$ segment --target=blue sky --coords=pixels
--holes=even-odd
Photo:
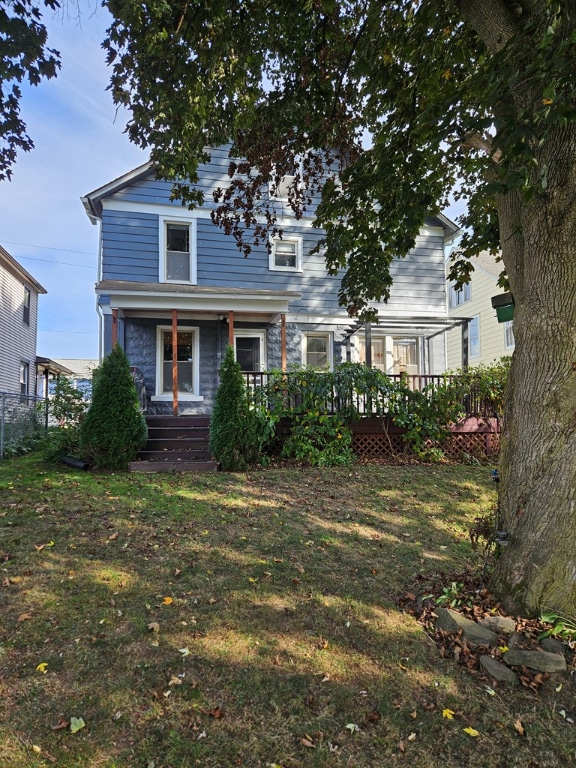
[[[83,10],[81,20],[46,15],[50,44],[62,53],[62,67],[57,78],[26,90],[21,112],[36,147],[31,152],[19,154],[11,182],[0,182],[0,242],[48,291],[39,301],[37,354],[51,358],[98,358],[98,325],[94,287],[97,275],[98,228],[90,224],[79,198],[146,161],[148,155],[131,144],[123,131],[127,118],[126,113],[117,115],[110,95],[106,90],[109,77],[101,44],[110,17],[102,7],[91,11],[82,3]]]

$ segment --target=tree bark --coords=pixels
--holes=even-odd
[[[503,257],[515,301],[514,324],[515,346],[507,395],[501,457],[500,503],[504,526],[510,535],[510,542],[502,551],[491,580],[491,590],[502,598],[504,606],[514,612],[535,616],[543,610],[552,610],[563,615],[576,616],[576,126],[570,125],[553,131],[538,154],[538,168],[548,168],[548,188],[529,203],[523,202],[518,193],[508,193],[498,203]]]

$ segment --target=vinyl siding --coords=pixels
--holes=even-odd
[[[35,394],[35,373],[38,297],[37,292],[31,284],[22,281],[0,263],[0,392],[20,393],[20,362],[24,361],[29,363],[29,394]],[[25,286],[31,290],[29,326],[23,322],[23,303]]]
[[[491,304],[491,298],[503,291],[497,285],[497,280],[480,267],[476,267],[471,280],[471,300],[460,305],[450,310],[450,316],[467,317],[479,316],[480,336],[480,355],[469,360],[469,365],[488,364],[506,355],[510,355],[513,351],[505,349],[505,336],[504,325],[497,322],[496,313]],[[462,364],[461,343],[461,328],[456,328],[449,331],[447,335],[447,361],[448,369],[460,368]]]

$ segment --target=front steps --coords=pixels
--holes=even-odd
[[[130,471],[135,472],[186,472],[217,471],[217,463],[211,459],[209,448],[209,416],[145,416],[148,427],[148,439],[145,447],[138,455],[138,460],[130,464]]]

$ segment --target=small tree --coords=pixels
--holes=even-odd
[[[107,470],[125,470],[131,460],[135,459],[139,449],[144,445],[147,435],[147,429],[144,417],[139,409],[136,389],[129,369],[128,358],[117,343],[112,351],[103,361],[94,380],[92,403],[81,427],[81,446],[88,455],[96,468]]]
[[[82,392],[75,388],[70,380],[64,376],[58,376],[50,403],[50,415],[58,422],[58,426],[51,426],[44,442],[43,449],[44,458],[49,461],[57,461],[67,454],[74,454],[78,452],[80,439],[80,425],[86,411],[87,406],[83,398]]]
[[[241,471],[257,459],[253,436],[254,430],[253,419],[240,366],[235,360],[232,346],[228,346],[220,371],[220,384],[217,391],[210,426],[210,449],[216,460],[220,462],[222,469],[226,471]]]

